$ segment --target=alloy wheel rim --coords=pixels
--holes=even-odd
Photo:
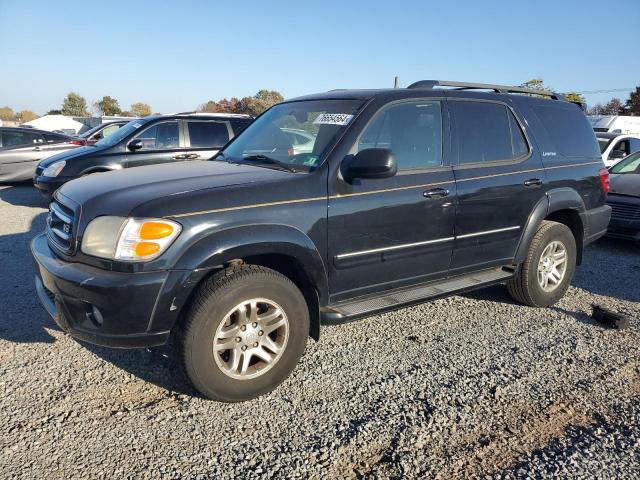
[[[289,336],[289,322],[286,314],[280,305],[271,300],[262,298],[256,298],[241,302],[228,312],[218,327],[213,340],[213,353],[216,363],[223,373],[231,378],[243,380],[252,379],[264,374],[272,368],[280,359],[286,347]]]
[[[562,282],[565,276],[567,267],[567,251],[565,246],[562,242],[555,240],[548,244],[543,251],[539,260],[537,272],[537,278],[540,286],[545,292],[550,292],[556,289]]]

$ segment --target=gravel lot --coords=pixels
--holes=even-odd
[[[171,359],[161,350],[116,351],[79,343],[62,333],[39,307],[33,286],[33,271],[27,242],[44,226],[44,204],[34,189],[26,185],[0,187],[0,269],[2,276],[0,299],[0,478],[115,478],[134,477],[287,478],[403,478],[490,476],[508,478],[534,476],[639,478],[640,470],[640,246],[605,239],[590,247],[567,296],[553,309],[535,309],[513,304],[501,286],[324,329],[320,343],[311,342],[295,374],[270,395],[245,404],[223,405],[196,397]],[[602,327],[587,316],[593,301],[634,315],[630,328],[619,331]]]

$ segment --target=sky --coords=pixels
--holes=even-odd
[[[138,101],[150,104],[154,112],[190,111],[210,99],[252,95],[262,88],[278,90],[287,98],[338,88],[368,88],[391,87],[396,74],[402,87],[423,78],[517,85],[531,78],[541,78],[557,91],[587,91],[632,88],[640,84],[640,0],[618,0],[608,3],[601,0],[421,1],[256,1],[140,0],[97,2],[58,0],[0,0],[0,106],[8,105],[17,111],[27,109],[43,114],[59,107],[70,90],[83,95],[91,105],[106,94],[118,99],[123,110]],[[589,105],[616,97],[627,99],[627,91],[585,95]]]

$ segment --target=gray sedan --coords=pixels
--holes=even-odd
[[[0,183],[30,180],[39,161],[53,155],[78,146],[72,143],[74,139],[69,136],[31,128],[9,127],[0,127]]]

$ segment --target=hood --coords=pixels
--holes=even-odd
[[[176,196],[199,190],[213,189],[251,183],[267,182],[285,178],[296,174],[267,168],[245,165],[232,164],[220,161],[188,161],[138,167],[117,171],[94,174],[71,181],[63,185],[58,191],[61,195],[70,199],[81,206],[84,215],[92,216],[95,211],[99,210],[99,214],[126,216],[138,205],[160,199],[170,201],[170,196]]]
[[[52,156],[45,159],[40,162],[38,165],[45,168],[54,163],[61,160],[68,161],[78,157],[82,157],[97,153],[102,151],[108,147],[83,146],[81,147],[71,149]]]
[[[624,174],[610,174],[610,188],[609,193],[640,197],[640,174],[632,173],[626,173]]]

